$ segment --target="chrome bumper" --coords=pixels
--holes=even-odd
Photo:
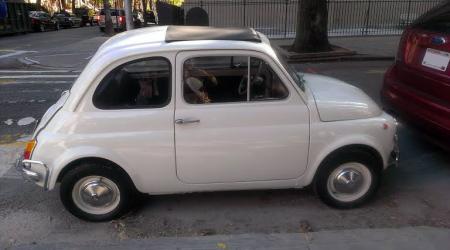
[[[394,137],[394,146],[393,150],[390,155],[388,163],[388,167],[398,167],[399,157],[400,152],[398,142],[398,137],[397,133]]]
[[[48,190],[49,168],[42,162],[38,161],[28,160],[18,159],[16,163],[16,167],[17,171],[19,171],[25,179],[37,183],[35,184],[42,183],[44,190]],[[42,171],[37,171],[38,169]]]

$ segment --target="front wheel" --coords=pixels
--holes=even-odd
[[[320,167],[316,177],[314,185],[317,193],[323,202],[330,206],[338,208],[352,208],[360,206],[372,198],[376,192],[379,186],[380,178],[381,174],[377,165],[377,159],[370,153],[363,151],[356,150],[351,152],[343,152],[326,159]]]
[[[60,197],[63,204],[72,214],[84,220],[97,222],[102,221],[106,221],[114,219],[124,214],[130,207],[134,194],[133,186],[124,174],[112,167],[96,164],[84,164],[69,171],[63,178],[61,182],[60,193]]]

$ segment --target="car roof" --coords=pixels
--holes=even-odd
[[[203,35],[201,39],[218,39],[216,40],[187,40],[186,36],[180,41],[166,41],[167,31],[171,26],[156,26],[136,29],[118,34],[112,37],[102,44],[73,85],[71,91],[78,93],[84,93],[90,86],[92,82],[99,74],[103,74],[103,70],[109,65],[122,63],[126,61],[131,57],[135,58],[154,53],[156,56],[163,55],[172,54],[184,51],[224,50],[234,50],[260,52],[272,57],[277,57],[275,52],[266,36],[260,33],[250,29],[235,29],[246,36],[236,38],[229,35],[228,40],[217,40],[226,38],[222,35],[217,35],[214,37]],[[77,95],[71,95],[68,100],[68,104],[66,108],[69,110],[75,110],[79,101],[82,97]],[[258,36],[261,41],[257,42],[247,38],[248,35]],[[199,34],[195,38],[200,39]]]
[[[115,53],[119,50],[124,49],[129,49],[133,47],[154,47],[154,51],[173,51],[214,49],[251,49],[262,46],[267,48],[270,44],[267,38],[260,33],[248,28],[215,28],[188,26],[184,27],[176,26],[156,26],[131,30],[114,36],[108,40],[98,49],[97,54]],[[183,31],[182,34],[173,34],[177,31]],[[189,34],[189,30],[197,31]]]
[[[250,28],[219,28],[215,27],[195,26],[169,26],[166,31],[165,42],[170,43],[170,42],[183,41],[210,40],[226,40],[239,41],[262,42],[257,32]]]

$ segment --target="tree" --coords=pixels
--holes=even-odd
[[[148,16],[147,13],[147,0],[141,0],[142,9],[143,11],[143,15],[144,21],[143,26],[146,27],[148,22],[147,17]]]
[[[114,34],[114,32],[112,20],[111,16],[110,5],[109,0],[103,0],[105,20],[105,33],[110,36]]]
[[[76,2],[75,1],[77,0],[72,0],[71,2],[71,6],[72,14],[76,13],[75,12],[75,6]]]
[[[331,47],[328,40],[327,25],[328,27],[328,19],[327,0],[300,0],[298,4],[298,13],[296,33],[295,41],[290,50],[299,53],[304,52],[311,52],[330,51]]]

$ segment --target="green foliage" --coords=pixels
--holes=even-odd
[[[174,5],[177,6],[181,6],[183,4],[184,0],[172,0],[168,1],[169,3]]]

